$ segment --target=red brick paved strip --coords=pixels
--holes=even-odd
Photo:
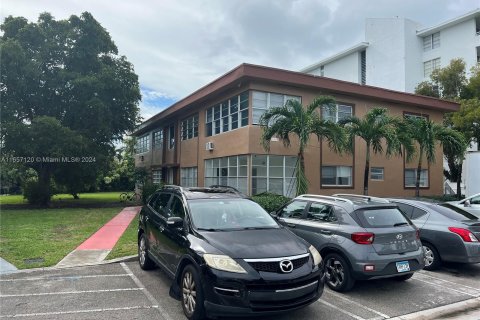
[[[139,207],[127,207],[122,210],[118,215],[113,218],[108,222],[94,234],[79,246],[76,250],[111,250],[122,235],[141,208]]]

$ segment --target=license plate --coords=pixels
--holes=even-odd
[[[397,270],[399,273],[411,271],[410,270],[409,262],[407,261],[403,261],[401,262],[396,262],[396,266]]]

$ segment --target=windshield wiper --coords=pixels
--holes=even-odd
[[[197,228],[197,230],[202,231],[208,231],[213,232],[220,231],[224,231],[224,229],[207,228],[206,228]]]
[[[237,228],[240,230],[254,230],[271,229],[275,229],[275,227],[269,226],[259,226],[257,227],[247,227]]]
[[[402,222],[400,223],[396,223],[392,226],[396,227],[405,225],[409,225],[410,224],[406,222]]]

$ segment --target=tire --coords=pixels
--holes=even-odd
[[[184,269],[182,273],[181,281],[180,285],[181,289],[181,298],[182,308],[185,315],[189,320],[196,320],[205,319],[204,298],[201,284],[200,277],[195,267],[191,265],[187,265]]]
[[[410,279],[411,277],[412,279],[413,273],[409,273],[411,274],[401,275],[403,276],[397,276],[393,278],[394,280],[399,281],[405,281]]]
[[[149,257],[148,252],[148,243],[146,237],[144,233],[142,233],[139,239],[138,244],[138,258],[141,269],[146,270],[150,270],[154,268],[155,268],[155,264],[153,260]]]
[[[431,244],[427,242],[422,242],[423,250],[424,248],[425,258],[425,265],[424,269],[429,271],[437,269],[441,266],[441,259],[439,254],[436,248]]]
[[[326,283],[332,290],[340,292],[345,292],[351,290],[355,283],[355,278],[354,280],[351,273],[351,269],[347,261],[341,255],[334,253],[330,253],[325,258],[325,265]]]

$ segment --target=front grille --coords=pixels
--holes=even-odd
[[[258,261],[254,262],[249,262],[250,265],[257,271],[265,272],[278,273],[283,273],[280,268],[280,262],[278,261]],[[291,261],[293,264],[293,270],[298,269],[309,261],[309,256],[292,260]]]

